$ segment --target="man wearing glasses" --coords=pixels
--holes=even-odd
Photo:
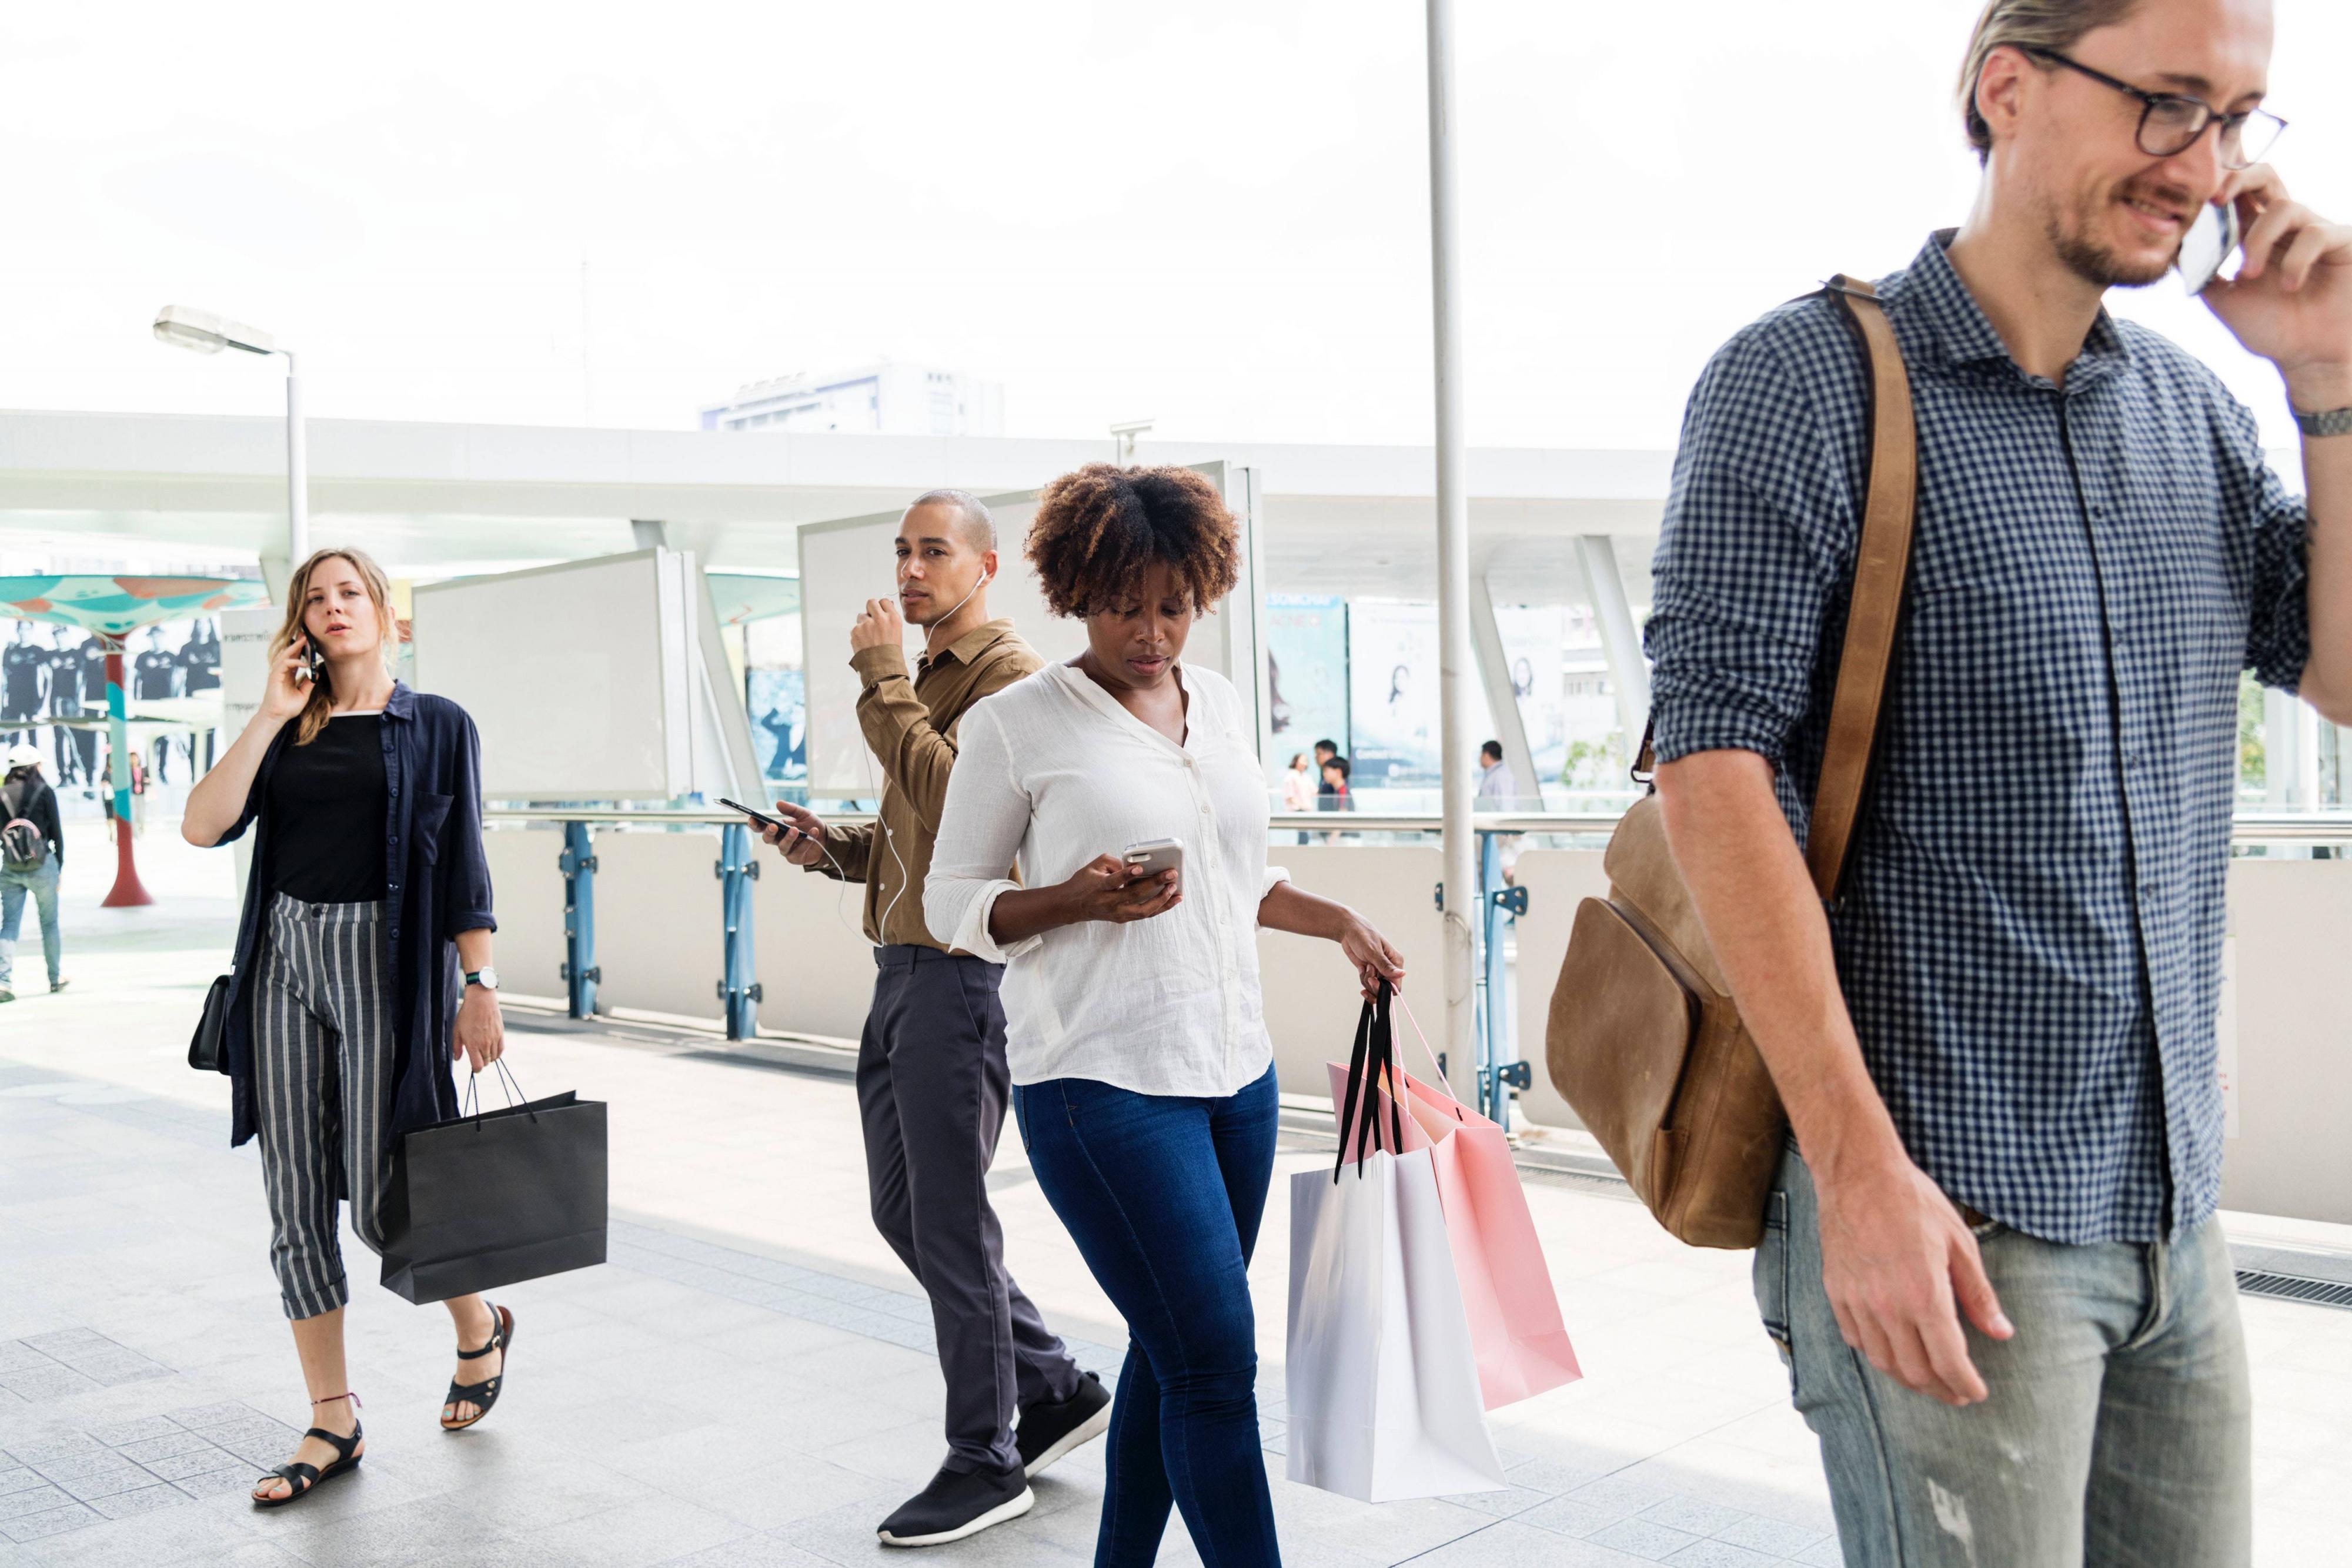
[[[1867,800],[1840,899],[1825,910],[1801,858],[1853,574],[1870,417],[1863,357],[1826,299],[1777,309],[1721,350],[1692,395],[1658,556],[1652,621],[1657,782],[1675,854],[1794,1125],[1755,1266],[1758,1300],[1822,1451],[1849,1564],[2245,1564],[2251,1556],[2249,1378],[2229,1255],[2215,1216],[2223,1137],[2214,1033],[2242,669],[2352,723],[2352,231],[2299,206],[2263,157],[2284,126],[2262,106],[2273,28],[2263,0],[1992,0],[1981,16],[1962,78],[1963,123],[1986,171],[1972,214],[1878,287],[1914,386],[1920,477],[1909,581]],[[2188,353],[2101,308],[2105,290],[2161,278],[2202,206],[2223,203],[2246,224],[2242,269],[2202,298],[2248,350],[2277,365],[2302,432],[2305,500],[2266,468],[2253,418]]]

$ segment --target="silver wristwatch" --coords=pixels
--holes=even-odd
[[[2352,434],[2352,406],[2314,413],[2294,411],[2294,421],[2301,432],[2307,436],[2320,437]]]
[[[499,988],[499,977],[495,967],[486,967],[481,969],[464,973],[464,983],[468,986],[478,986],[495,992]]]

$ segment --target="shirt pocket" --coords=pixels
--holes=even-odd
[[[451,795],[420,792],[416,796],[410,841],[426,865],[437,863],[440,854],[442,831],[454,799]]]

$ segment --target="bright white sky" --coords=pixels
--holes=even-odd
[[[280,406],[275,370],[237,355],[205,361],[155,343],[146,327],[160,304],[188,303],[254,321],[304,351],[310,407],[318,415],[681,427],[743,381],[889,356],[1002,380],[1011,434],[1097,435],[1113,420],[1153,416],[1166,437],[1414,443],[1430,432],[1422,9],[1415,0],[1019,0],[1015,5],[713,0],[698,5],[172,5],[11,6],[0,20],[1,407],[269,413]],[[1951,79],[1979,0],[1682,0],[1675,5],[1460,0],[1470,435],[1474,444],[1666,446],[1705,355],[1738,324],[1830,272],[1889,270],[1965,210],[1975,179],[1951,110]],[[2275,159],[2298,195],[2337,215],[2352,212],[2352,8],[2336,0],[2282,0],[2272,104],[2294,123]],[[2271,441],[2292,438],[2273,382],[2168,280],[2121,304],[2207,354],[2262,413]]]

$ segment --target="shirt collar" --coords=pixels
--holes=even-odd
[[[1958,231],[1946,228],[1933,233],[1916,258],[1888,291],[1889,315],[1909,330],[1913,351],[1928,350],[1949,365],[2005,364],[2021,378],[2037,385],[2048,385],[2042,378],[2027,376],[2014,364],[2003,341],[1949,260],[1947,251]],[[2130,361],[2130,351],[2108,312],[2102,307],[2065,380],[2070,392],[2114,374]]]
[[[395,681],[392,693],[386,701],[383,711],[389,716],[403,719],[413,719],[415,694],[403,683]]]
[[[937,660],[950,660],[968,665],[985,649],[1013,631],[1010,619],[998,619],[984,622],[961,636],[935,656]],[[934,655],[926,653],[918,663],[934,663]]]

